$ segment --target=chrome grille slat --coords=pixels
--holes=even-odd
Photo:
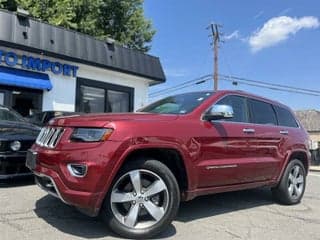
[[[42,128],[36,140],[37,145],[39,143],[42,136],[43,136],[43,131],[44,133],[45,128]]]
[[[47,136],[44,141],[44,145],[47,146],[48,146],[48,144],[55,131],[55,129],[51,128],[48,132]]]
[[[48,144],[49,149],[50,148],[54,148],[57,143],[60,139],[60,138],[62,135],[63,130],[62,128],[58,128],[55,132],[50,141]]]
[[[36,143],[38,145],[42,147],[53,148],[56,146],[60,139],[64,131],[64,129],[60,127],[46,127],[42,128],[37,138]]]

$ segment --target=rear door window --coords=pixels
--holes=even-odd
[[[275,112],[271,104],[261,101],[253,99],[249,99],[250,113],[250,122],[253,123],[258,124],[277,125],[277,120]]]
[[[278,121],[280,126],[291,127],[298,127],[297,121],[296,121],[294,117],[290,111],[284,108],[278,106],[274,106],[277,115]]]

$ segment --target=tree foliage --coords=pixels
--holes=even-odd
[[[4,8],[13,11],[17,6],[29,11],[31,16],[54,25],[61,26],[94,36],[100,39],[105,39],[109,37],[114,39],[118,42],[131,48],[146,51],[150,50],[150,43],[155,33],[150,20],[144,18],[143,4],[143,0],[43,0],[39,1],[29,0],[0,0],[0,8]]]

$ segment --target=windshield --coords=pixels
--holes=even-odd
[[[19,122],[24,121],[22,117],[15,112],[11,110],[11,112],[8,108],[0,106],[0,121],[12,121]]]
[[[166,114],[186,114],[191,112],[197,107],[204,101],[215,93],[211,92],[207,91],[209,92],[199,92],[187,93],[169,97],[163,99],[149,105],[139,110],[139,112],[159,113]]]

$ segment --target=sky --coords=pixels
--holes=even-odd
[[[173,0],[145,0],[144,6],[145,16],[152,21],[153,25],[157,32],[152,42],[152,48],[149,53],[160,58],[166,77],[166,83],[157,85],[150,88],[149,102],[151,102],[166,96],[184,92],[213,89],[213,81],[193,85],[176,91],[166,91],[159,94],[153,94],[158,91],[213,73],[213,53],[211,44],[210,31],[205,28],[212,22],[221,24],[221,38],[225,41],[219,45],[219,74],[229,75],[257,81],[319,91],[318,96],[285,92],[253,86],[246,85],[239,81],[237,85],[233,85],[231,81],[219,80],[219,90],[226,89],[246,91],[284,103],[295,110],[310,109],[320,109],[320,1],[316,0],[261,0],[257,1],[251,0]]]

